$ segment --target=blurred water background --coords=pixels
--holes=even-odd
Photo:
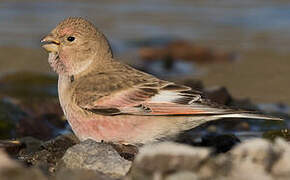
[[[201,80],[205,87],[220,86],[225,86],[233,97],[242,99],[247,98],[259,104],[261,108],[272,111],[278,106],[271,106],[279,102],[278,110],[289,114],[290,94],[290,85],[289,81],[290,69],[290,2],[281,0],[246,0],[242,1],[234,0],[197,0],[193,1],[183,0],[171,0],[167,1],[159,0],[125,0],[121,1],[113,0],[100,1],[86,0],[61,1],[35,0],[0,0],[0,72],[3,76],[8,73],[21,71],[32,72],[51,72],[47,62],[47,53],[41,49],[39,40],[62,20],[70,16],[82,16],[93,22],[108,38],[112,45],[116,57],[136,66],[140,67],[140,54],[139,49],[143,46],[161,46],[171,41],[178,40],[186,40],[200,46],[235,53],[236,61],[229,63],[207,63],[202,65],[194,63],[176,63],[175,67],[180,74],[173,74],[180,78],[190,76]],[[160,76],[166,78],[171,73],[165,70],[158,64],[151,63],[150,69],[161,72]],[[11,80],[19,86],[25,87],[28,83],[23,80],[18,81]],[[43,86],[41,80],[33,80],[34,84]],[[11,92],[10,87],[5,86],[5,92]],[[35,88],[37,93],[44,90]],[[56,95],[54,88],[51,94]],[[23,87],[20,91],[24,92]]]
[[[289,57],[290,41],[290,2],[286,1],[267,0],[263,1],[255,0],[238,1],[234,0],[224,0],[220,1],[210,0],[189,1],[185,0],[178,1],[174,0],[168,1],[157,0],[139,1],[126,0],[122,1],[109,0],[105,1],[43,1],[10,1],[0,0],[0,72],[20,70],[39,71],[50,71],[46,61],[46,53],[39,46],[39,39],[65,18],[69,16],[79,16],[86,17],[99,27],[107,36],[113,45],[115,55],[121,57],[125,54],[126,58],[137,61],[136,57],[128,54],[134,52],[130,42],[135,41],[171,39],[182,39],[191,40],[196,43],[214,48],[234,51],[238,53],[240,61],[232,64],[214,64],[206,66],[206,71],[201,78],[206,86],[219,85],[225,85],[235,97],[251,98],[255,101],[264,103],[277,102],[290,103],[289,83],[290,65]]]

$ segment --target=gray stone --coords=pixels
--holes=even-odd
[[[261,139],[254,139],[245,142],[239,145],[230,152],[229,156],[232,160],[233,164],[233,168],[231,172],[233,177],[242,176],[246,179],[289,179],[290,175],[290,167],[289,163],[290,157],[290,146],[287,142],[282,139],[277,139],[272,143],[268,141]],[[250,177],[249,174],[253,174]]]
[[[273,163],[278,157],[279,156],[278,152],[275,152],[275,149],[273,144],[265,140],[259,139],[251,139],[253,140],[246,141],[243,143],[234,148],[230,153],[231,158],[233,159],[236,166],[241,166],[239,167],[240,169],[242,165],[247,164],[246,166],[250,167],[248,168],[253,168],[257,170],[261,168],[265,171],[269,171]]]
[[[49,180],[114,180],[114,179],[107,176],[103,174],[96,171],[91,170],[79,169],[65,169],[67,170],[62,170],[56,173],[54,177]]]
[[[0,174],[0,179],[3,180],[47,180],[48,178],[37,168],[30,168],[20,167],[16,167],[14,168],[7,168],[2,170]]]
[[[148,179],[162,179],[174,173],[179,171],[183,171],[196,172],[204,161],[209,157],[210,150],[205,148],[192,148],[191,146],[168,142],[158,144],[146,146],[140,149],[139,154],[137,154],[136,158],[133,164],[129,179],[139,180]]]
[[[33,179],[34,180],[47,180],[47,179],[42,173],[39,169],[35,168],[26,168],[16,161],[9,158],[9,157],[5,152],[0,149],[0,179],[3,180],[29,180]]]
[[[289,178],[290,180],[290,144],[279,138],[280,139],[276,139],[275,144],[276,145],[275,148],[276,152],[279,152],[279,156],[273,166],[271,170],[271,172],[274,176],[282,178],[282,177],[286,179],[287,178]]]
[[[60,166],[63,166],[67,168],[74,169],[79,169],[77,168],[92,170],[96,170],[103,173],[112,176],[110,177],[118,178],[122,177],[127,174],[131,166],[131,162],[123,159],[111,145],[106,143],[99,143],[92,140],[87,140],[68,149],[62,159]]]
[[[20,167],[20,166],[17,162],[12,160],[13,159],[10,159],[8,155],[4,150],[0,149],[0,172],[4,169],[9,168]]]
[[[181,171],[176,173],[175,173],[166,177],[165,180],[198,180],[198,178],[196,174],[192,172],[186,171]]]
[[[162,143],[143,147],[140,151],[135,160],[129,175],[127,176],[127,180],[139,180],[154,179],[158,180],[179,179],[185,179],[191,177],[192,179],[215,180],[254,180],[258,179],[269,180],[289,180],[290,174],[290,144],[282,139],[277,139],[273,142],[262,139],[253,139],[244,142],[238,145],[233,149],[225,154],[213,155],[209,149],[192,147],[185,145],[170,143]]]

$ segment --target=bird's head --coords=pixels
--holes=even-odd
[[[42,46],[45,50],[49,52],[49,56],[48,61],[52,68],[59,74],[74,75],[79,73],[85,70],[93,63],[99,59],[110,58],[112,57],[112,54],[110,46],[105,36],[101,32],[97,30],[93,24],[86,20],[82,18],[76,17],[71,17],[64,20],[54,29],[46,36],[41,40]]]

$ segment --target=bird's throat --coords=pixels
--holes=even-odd
[[[59,74],[66,74],[67,70],[64,64],[60,59],[59,54],[56,52],[50,52],[49,54],[48,61],[50,65],[55,72]]]

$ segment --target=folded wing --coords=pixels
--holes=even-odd
[[[201,92],[192,90],[191,88],[184,86],[165,81],[160,82],[148,83],[141,84],[132,88],[122,90],[100,98],[91,103],[80,105],[82,108],[95,113],[99,113],[105,115],[132,114],[137,115],[148,116],[153,115],[157,116],[164,115],[211,115],[230,114],[237,113],[240,111],[235,111],[229,108],[221,108],[221,106],[218,106],[206,99]]]

